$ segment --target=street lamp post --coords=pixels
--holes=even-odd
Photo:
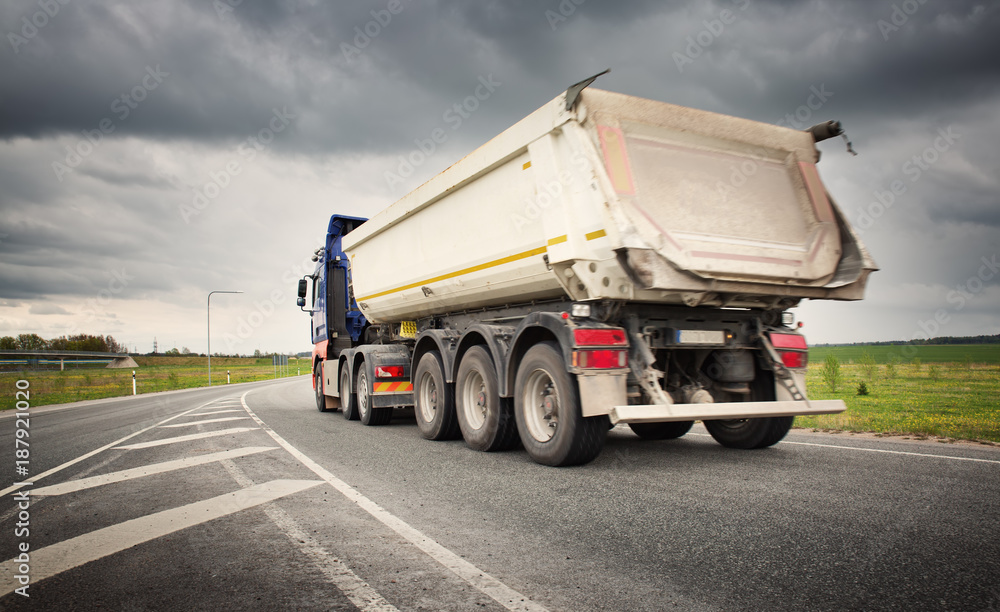
[[[210,387],[212,382],[211,375],[211,360],[210,337],[210,311],[211,295],[217,293],[228,293],[233,294],[244,293],[241,291],[229,291],[215,290],[217,291],[212,291],[208,294],[207,305],[207,346],[209,382]]]

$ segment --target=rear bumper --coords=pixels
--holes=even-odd
[[[809,402],[787,401],[736,402],[658,405],[630,405],[613,407],[609,414],[612,423],[644,423],[699,420],[724,420],[819,414],[834,414],[846,411],[846,405],[843,400],[810,400]]]
[[[378,408],[391,408],[408,407],[414,405],[413,396],[413,392],[401,392],[399,393],[379,393],[370,395],[370,400],[373,407]]]

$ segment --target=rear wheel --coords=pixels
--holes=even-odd
[[[367,426],[375,426],[387,424],[391,420],[392,407],[374,407],[369,388],[367,368],[362,364],[361,369],[357,377],[357,388],[356,392],[357,402],[357,410],[361,423]]]
[[[483,451],[493,451],[510,449],[516,444],[518,435],[511,399],[499,397],[499,388],[495,365],[489,353],[482,346],[474,346],[463,356],[458,372],[455,395],[457,416],[462,435],[467,445],[474,450]]]
[[[602,450],[608,429],[607,416],[586,418],[582,416],[576,383],[568,373],[558,345],[552,342],[541,342],[527,351],[518,369],[515,384],[515,415],[521,441],[530,456],[538,463],[554,466],[579,465],[593,460]]]
[[[316,405],[320,412],[326,412],[326,398],[324,394],[324,383],[322,375],[322,368],[321,364],[318,364],[314,372],[314,381]]]
[[[343,416],[348,420],[358,420],[357,396],[353,391],[353,386],[349,370],[349,366],[346,362],[341,369],[339,384]]]
[[[749,449],[763,448],[771,446],[783,439],[790,429],[795,417],[770,417],[764,418],[737,420],[714,420],[704,421],[704,425],[713,438],[722,445],[730,448]]]
[[[678,421],[676,422],[648,423],[630,423],[629,426],[633,432],[643,439],[658,440],[675,439],[683,436],[690,431],[695,421]]]
[[[419,360],[413,377],[414,389],[415,417],[421,434],[424,438],[432,440],[445,440],[457,437],[459,430],[454,404],[454,397],[446,383],[440,358],[436,351],[431,351],[424,354]]]

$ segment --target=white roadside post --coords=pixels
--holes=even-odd
[[[231,371],[227,370],[227,384],[230,384],[230,372]]]
[[[244,293],[241,291],[232,291],[217,290],[209,292],[207,300],[207,350],[208,360],[209,388],[211,385],[211,361],[210,338],[210,303],[212,294],[217,293],[228,293],[233,294]]]
[[[134,395],[136,395],[136,377],[134,369],[132,372],[133,394]]]

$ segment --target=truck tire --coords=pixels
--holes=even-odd
[[[343,416],[348,420],[358,420],[357,395],[352,392],[353,386],[349,370],[349,365],[345,363],[341,369],[339,383]]]
[[[455,407],[462,436],[469,447],[474,450],[488,452],[509,449],[516,445],[518,437],[511,399],[500,397],[496,369],[490,354],[481,346],[474,346],[465,353],[459,367],[455,388]]]
[[[320,412],[326,412],[326,398],[324,394],[324,381],[322,375],[322,370],[321,365],[318,365],[314,372],[314,382],[316,405]]]
[[[418,427],[422,436],[430,440],[447,440],[456,438],[460,433],[455,411],[453,394],[446,384],[440,357],[436,351],[430,351],[421,356],[413,375],[414,389],[414,410]]]
[[[644,439],[655,440],[663,440],[680,438],[690,431],[695,421],[678,421],[676,422],[648,423],[630,423],[629,426],[635,434]]]
[[[533,460],[544,465],[563,466],[584,464],[594,459],[602,451],[608,429],[608,420],[606,416],[583,418],[581,411],[576,382],[567,371],[560,349],[554,342],[541,342],[528,350],[518,368],[515,383],[515,416],[522,444]]]
[[[361,422],[367,426],[376,426],[388,424],[391,421],[392,407],[374,407],[369,387],[367,368],[362,364],[361,369],[357,377],[356,402],[358,415]]]
[[[712,420],[704,421],[704,425],[713,438],[719,443],[729,448],[750,449],[765,448],[775,444],[785,437],[793,423],[795,417],[771,417],[765,418],[738,420]]]

